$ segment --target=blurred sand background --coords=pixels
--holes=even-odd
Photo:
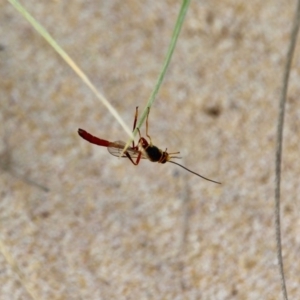
[[[79,127],[107,140],[127,140],[127,134],[92,93],[44,40],[6,0],[0,2],[0,140],[0,223],[1,241],[24,275],[23,284],[14,268],[1,256],[0,282],[2,299],[32,299],[27,290],[33,291],[37,299],[281,299],[280,283],[276,255],[274,220],[274,178],[275,136],[282,75],[296,1],[273,0],[259,1],[227,0],[195,1],[191,3],[168,73],[150,115],[150,133],[156,145],[171,152],[180,150],[183,157],[179,162],[205,176],[223,182],[222,187],[205,181],[171,164],[159,165],[143,160],[137,168],[127,160],[111,156],[106,149],[91,145],[76,135]],[[26,8],[50,33],[78,64],[97,87],[105,95],[131,128],[136,105],[143,109],[159,74],[182,1],[93,1],[75,0],[70,1],[22,1]],[[288,291],[292,299],[300,299],[300,244],[299,187],[300,72],[300,50],[298,46],[292,67],[284,133],[282,185],[282,221],[283,251]],[[39,185],[49,188],[47,193]]]

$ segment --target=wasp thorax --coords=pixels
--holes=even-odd
[[[166,158],[168,155],[166,152],[164,152],[157,147],[153,145],[149,145],[143,150],[145,151],[147,155],[149,160],[153,162],[165,163],[167,161]],[[167,154],[167,156],[165,155]]]

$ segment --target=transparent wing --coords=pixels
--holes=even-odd
[[[126,144],[125,142],[121,141],[115,141],[117,142],[110,143],[110,144],[107,148],[110,154],[117,157],[128,157],[124,154],[121,156],[121,154]],[[126,151],[130,156],[132,158],[137,158],[140,153],[140,151],[131,147],[128,147]],[[142,153],[141,158],[146,159],[147,157],[144,153],[143,155]]]

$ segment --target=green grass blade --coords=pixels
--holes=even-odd
[[[131,138],[133,137],[132,133],[128,126],[126,125],[121,117],[112,105],[108,101],[96,88],[85,74],[71,58],[56,42],[43,26],[40,25],[26,10],[18,1],[14,0],[8,0],[28,21],[36,30],[39,34],[45,38],[45,39],[63,59],[85,83],[92,91],[96,96],[110,112],[116,119],[123,128]]]
[[[173,54],[182,26],[184,20],[191,0],[183,0],[179,14],[174,28],[171,40],[166,56],[162,69],[157,80],[157,82],[153,91],[151,94],[146,106],[142,113],[140,118],[137,124],[137,126],[133,133],[133,136],[135,136],[137,132],[145,121],[148,111],[151,107],[153,103],[156,98],[156,96],[162,83]],[[126,144],[125,149],[129,146],[133,139],[129,139]]]
[[[162,83],[168,67],[170,63],[179,35],[187,11],[190,3],[190,0],[183,0],[181,8],[174,28],[171,40],[166,56],[162,69],[157,80],[157,82],[153,91],[141,116],[138,122],[137,127],[138,128],[142,127],[141,126],[144,122],[147,115],[148,110],[152,105],[155,99],[160,87]],[[137,130],[136,128],[135,132],[135,134]]]

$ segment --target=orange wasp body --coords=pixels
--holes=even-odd
[[[100,146],[107,147],[109,153],[115,156],[120,157],[127,157],[134,165],[138,165],[141,159],[147,159],[153,162],[163,163],[169,162],[173,163],[198,176],[206,180],[219,184],[221,183],[207,178],[199,174],[194,172],[179,164],[176,162],[170,160],[173,158],[181,158],[172,155],[180,153],[178,152],[172,153],[168,153],[167,150],[163,151],[157,147],[152,144],[151,138],[148,133],[148,123],[149,109],[148,112],[146,122],[146,135],[149,139],[149,143],[145,138],[141,136],[139,129],[138,130],[140,137],[136,146],[133,140],[132,147],[128,147],[123,154],[123,150],[125,146],[125,142],[121,141],[110,142],[106,140],[104,140],[92,135],[86,131],[82,129],[78,129],[78,133],[81,137],[89,142]],[[135,130],[137,121],[138,113],[138,106],[136,110],[133,127],[133,130]]]

